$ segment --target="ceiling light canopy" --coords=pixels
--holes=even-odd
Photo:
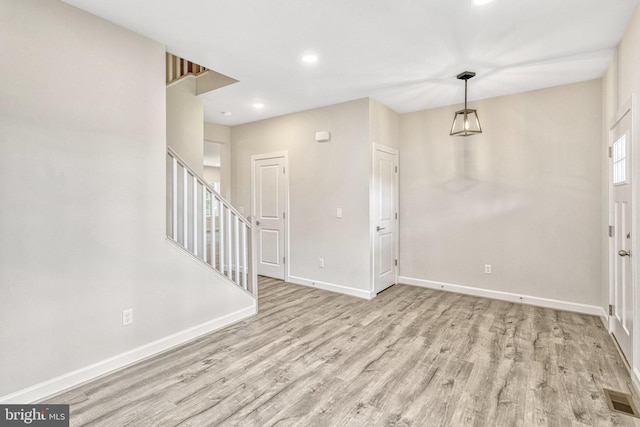
[[[473,0],[473,3],[476,5],[484,5],[489,3],[493,1],[494,0]]]
[[[260,103],[255,103],[254,102],[253,107],[257,109],[262,109],[264,106],[264,104]]]
[[[457,79],[465,81],[465,92],[464,109],[456,111],[450,133],[451,136],[470,136],[476,134],[482,133],[482,131],[476,109],[467,109],[467,82],[476,75],[475,72],[467,71],[460,73],[457,77]]]

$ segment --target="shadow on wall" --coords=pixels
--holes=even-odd
[[[441,211],[451,211],[451,216],[444,214],[439,218],[456,218],[456,222],[461,220],[465,223],[480,223],[504,215],[524,211],[530,206],[531,202],[522,192],[515,187],[511,188],[496,181],[479,179],[482,174],[478,169],[479,157],[475,139],[464,137],[457,137],[452,141],[454,145],[452,167],[449,179],[442,181],[437,192],[440,196],[435,195],[436,199],[442,197],[442,203],[438,204]],[[453,194],[457,196],[453,198],[448,197]]]
[[[465,192],[476,186],[478,182],[477,177],[477,157],[471,141],[466,137],[456,137],[454,141],[455,146],[454,157],[453,177],[443,183],[443,187],[447,192],[456,193],[460,193]]]

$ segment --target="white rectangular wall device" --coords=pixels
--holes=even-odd
[[[318,142],[327,142],[331,140],[331,133],[328,131],[319,131],[315,133],[315,140]]]

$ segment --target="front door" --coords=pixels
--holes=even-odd
[[[373,215],[374,251],[374,292],[377,293],[397,282],[397,214],[398,186],[398,155],[397,150],[376,144],[374,148],[373,185],[372,211]]]
[[[612,331],[615,338],[628,361],[632,362],[634,315],[633,298],[634,290],[632,272],[631,249],[632,235],[632,208],[631,197],[632,193],[631,170],[633,166],[632,156],[631,112],[629,109],[616,123],[612,129],[612,134],[610,178],[612,191],[612,206],[611,213],[613,229],[611,233],[613,241],[611,247],[612,286],[613,290]]]
[[[257,262],[257,274],[285,280],[285,255],[286,225],[285,221],[286,215],[286,179],[285,159],[284,155],[271,157],[267,155],[253,156],[253,190],[252,211],[256,222],[258,247]]]

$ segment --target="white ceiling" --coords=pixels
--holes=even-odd
[[[64,1],[166,45],[168,51],[239,80],[236,84],[203,95],[206,121],[233,125],[370,96],[401,113],[460,103],[463,98],[463,83],[454,78],[460,71],[474,70],[478,75],[469,82],[469,100],[480,99],[597,78],[602,76],[639,0],[496,0],[484,6],[477,6],[470,0],[74,0]],[[301,57],[310,51],[320,56],[316,64],[302,64]],[[265,107],[258,111],[251,105],[258,101]]]

